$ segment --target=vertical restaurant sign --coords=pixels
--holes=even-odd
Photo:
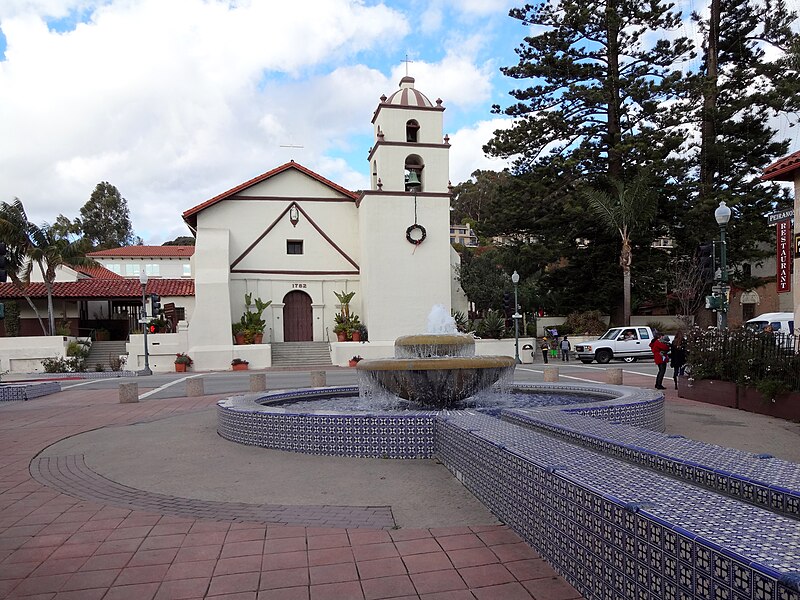
[[[776,223],[777,243],[777,266],[776,281],[777,293],[791,292],[792,266],[791,220],[786,219]]]

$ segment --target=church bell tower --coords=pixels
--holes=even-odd
[[[370,187],[359,199],[359,226],[361,241],[361,282],[364,315],[372,341],[390,341],[401,335],[424,332],[428,314],[434,305],[441,304],[451,310],[451,252],[450,239],[449,138],[443,135],[443,108],[441,99],[433,103],[414,87],[415,79],[406,75],[401,79],[399,89],[390,96],[382,96],[373,116],[374,144],[369,153]]]

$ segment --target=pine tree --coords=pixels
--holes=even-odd
[[[788,141],[778,139],[772,120],[778,115],[791,118],[800,108],[800,77],[792,50],[800,47],[800,36],[791,32],[790,24],[798,17],[787,10],[783,1],[749,0],[712,0],[708,17],[693,16],[704,37],[702,71],[693,79],[691,112],[686,121],[699,122],[700,143],[688,157],[695,169],[687,169],[689,176],[685,186],[681,224],[675,231],[683,254],[690,255],[698,243],[709,240],[717,227],[712,214],[721,200],[734,210],[729,227],[729,260],[733,263],[761,260],[772,252],[762,245],[770,240],[772,232],[764,222],[765,215],[780,206],[791,207],[788,192],[775,183],[765,184],[757,179],[765,167],[788,151]]]
[[[133,244],[134,236],[127,203],[116,187],[107,182],[99,182],[86,203],[80,210],[80,218],[76,220],[84,236],[96,250],[120,247]]]
[[[502,112],[519,119],[511,129],[497,131],[484,150],[496,156],[516,157],[517,170],[524,170],[536,162],[550,160],[556,153],[569,158],[579,173],[601,175],[623,181],[628,170],[636,170],[636,163],[648,162],[656,158],[652,153],[670,149],[680,135],[667,126],[672,113],[664,108],[663,103],[676,97],[680,90],[679,61],[691,55],[690,43],[684,36],[668,40],[665,32],[681,27],[680,15],[671,10],[672,5],[656,0],[551,0],[511,10],[510,15],[536,30],[516,51],[520,58],[518,65],[500,69],[507,76],[521,80],[532,80],[531,85],[510,92],[519,101]]]

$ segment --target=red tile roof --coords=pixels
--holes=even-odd
[[[141,298],[142,294],[141,284],[135,279],[118,278],[120,279],[85,279],[74,282],[56,282],[53,286],[53,298],[75,299],[94,298]],[[190,279],[150,279],[147,284],[146,293],[154,293],[164,296],[193,296],[195,292],[194,281]],[[23,294],[11,283],[1,283],[0,288],[0,298],[22,298]],[[44,298],[47,294],[44,283],[32,283],[25,289],[31,298]]]
[[[292,160],[292,161],[260,175],[206,201],[194,207],[189,209],[182,214],[184,221],[194,229],[197,222],[197,214],[209,207],[243,190],[266,180],[289,169],[295,169],[333,189],[338,192],[354,200],[358,199],[358,194],[352,191],[346,189]]]
[[[154,246],[134,245],[87,253],[87,256],[94,258],[101,257],[110,258],[114,257],[118,258],[127,257],[156,257],[173,258],[190,257],[194,254],[195,246]]]
[[[95,279],[124,279],[121,275],[114,272],[100,265],[90,265],[86,266],[75,266],[71,268],[79,273],[83,274]]]
[[[763,180],[794,181],[795,172],[800,170],[800,151],[796,152],[777,161],[766,168],[760,178]]]

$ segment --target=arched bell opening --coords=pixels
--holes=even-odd
[[[405,175],[404,179],[405,183],[405,191],[410,192],[421,192],[424,188],[424,162],[420,156],[413,154],[405,158]]]
[[[415,143],[419,141],[418,139],[420,126],[416,120],[412,119],[406,122],[406,141],[409,142]]]

